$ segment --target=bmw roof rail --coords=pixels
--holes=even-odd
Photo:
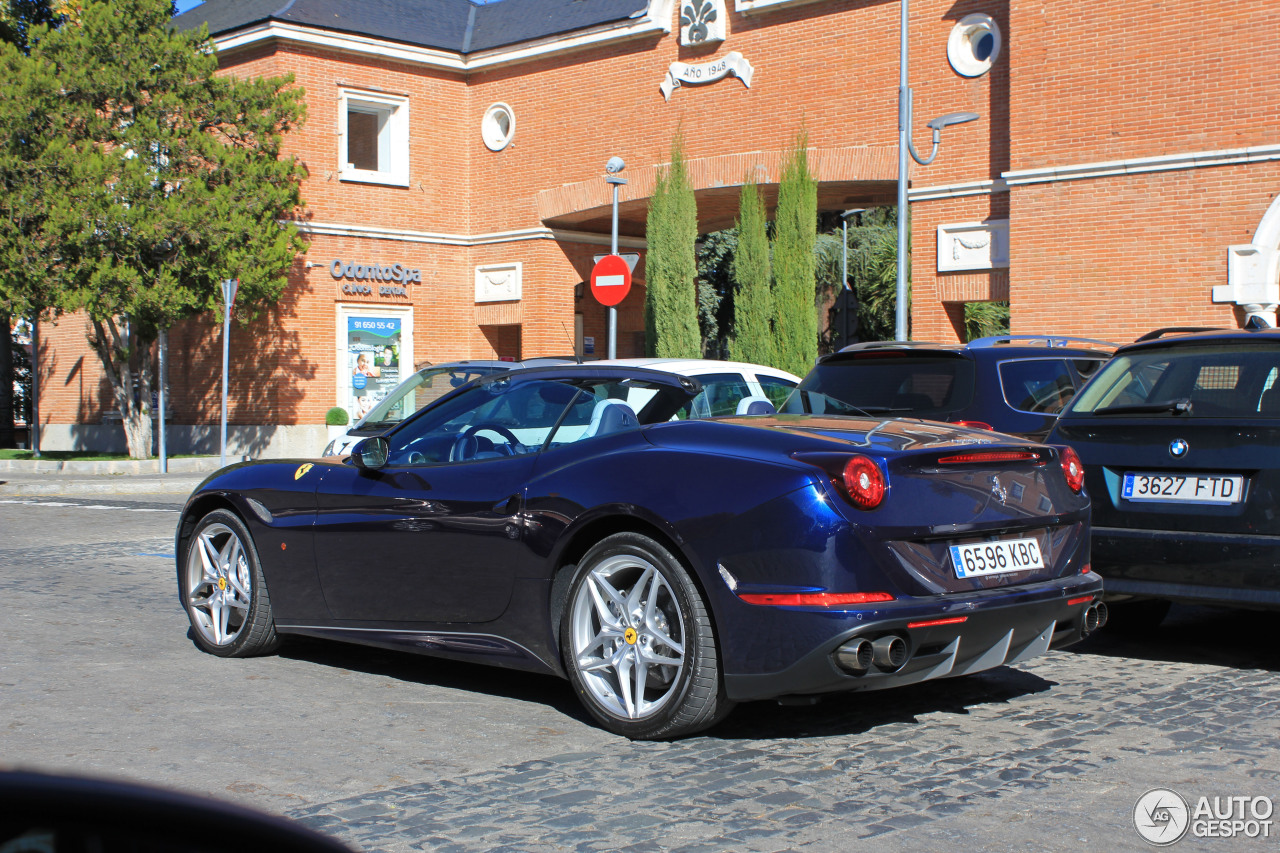
[[[1139,342],[1159,339],[1164,336],[1174,334],[1185,334],[1212,331],[1227,331],[1220,327],[1166,327],[1151,331],[1137,338],[1135,342]]]
[[[1062,347],[1085,345],[1091,347],[1100,347],[1114,350],[1121,345],[1111,342],[1097,339],[1069,336],[1047,335],[1010,334],[985,337],[969,341],[967,345],[972,348],[977,347],[988,347],[1012,345],[1029,346]]]
[[[910,340],[904,341],[896,340],[894,341],[868,341],[851,344],[842,348],[839,352],[851,352],[872,349],[910,348],[920,346],[928,347],[949,346],[960,346],[956,344],[943,344],[938,342]]]

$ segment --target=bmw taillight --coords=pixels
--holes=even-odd
[[[843,471],[843,481],[847,495],[854,505],[862,509],[873,509],[880,505],[884,498],[887,486],[885,476],[877,463],[869,457],[856,454],[846,462]]]
[[[1061,464],[1068,484],[1073,492],[1080,493],[1084,484],[1084,467],[1076,452],[1071,447],[1063,447],[1060,454]]]

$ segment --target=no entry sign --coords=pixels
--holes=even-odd
[[[631,272],[627,261],[619,255],[611,254],[603,257],[595,265],[590,276],[590,284],[593,295],[603,306],[616,306],[628,295],[631,284]]]

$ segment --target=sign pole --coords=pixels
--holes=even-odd
[[[222,280],[222,287],[224,298],[224,327],[222,377],[220,462],[221,467],[226,465],[228,376],[230,317],[238,285],[238,279]]]
[[[618,231],[619,227],[618,214],[619,185],[626,184],[627,180],[615,174],[607,175],[605,180],[613,186],[612,210],[611,254],[616,256],[618,252]],[[611,305],[608,309],[608,334],[607,355],[608,359],[616,359],[617,308]]]
[[[159,377],[159,392],[158,397],[159,407],[159,427],[158,444],[160,473],[168,473],[168,468],[165,415],[166,411],[167,357],[167,330],[161,328],[158,337]]]

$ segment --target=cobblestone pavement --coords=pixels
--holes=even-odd
[[[553,851],[1146,850],[1132,825],[1137,797],[1156,785],[1173,788],[1193,803],[1200,796],[1265,796],[1280,801],[1280,658],[1271,615],[1180,607],[1152,637],[1132,641],[1105,631],[1073,650],[1052,653],[1017,667],[881,693],[834,697],[812,706],[745,705],[706,735],[672,743],[633,743],[607,735],[589,723],[564,681],[323,642],[296,642],[279,656],[232,662],[199,653],[190,641],[175,589],[171,537],[177,505],[169,495],[128,500],[40,500],[0,505],[0,765],[131,779],[220,797],[288,816],[366,851]],[[1266,840],[1184,838],[1176,850],[1276,850],[1276,832]]]

